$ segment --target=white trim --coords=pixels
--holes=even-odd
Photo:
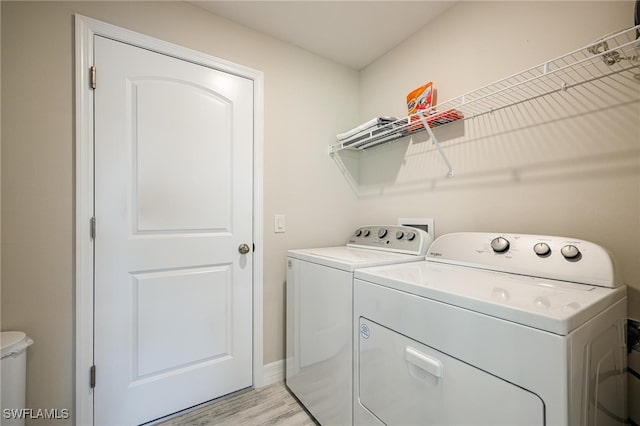
[[[264,241],[263,218],[264,194],[263,190],[264,170],[263,160],[264,156],[263,140],[264,128],[264,73],[254,70],[254,103],[255,107],[254,120],[254,162],[253,166],[254,174],[253,233],[255,246],[253,268],[253,341],[253,387],[258,387],[262,386],[263,368],[263,289]]]
[[[89,387],[89,369],[93,362],[93,245],[90,235],[89,220],[94,215],[93,202],[93,92],[89,88],[88,71],[93,61],[93,36],[99,35],[250,79],[254,81],[254,175],[253,228],[255,249],[253,261],[253,387],[263,386],[263,240],[263,139],[264,117],[264,79],[263,72],[186,48],[80,15],[75,15],[75,99],[76,133],[76,267],[75,284],[76,288],[75,319],[75,424],[93,425],[93,392]]]
[[[263,371],[263,381],[262,386],[256,386],[256,388],[261,387],[267,386],[274,383],[284,381],[285,377],[284,376],[285,371],[284,368],[284,360],[279,360],[266,365],[264,365]]]

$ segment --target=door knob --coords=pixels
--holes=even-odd
[[[244,243],[240,245],[238,249],[239,253],[244,254],[245,254],[249,253],[250,249],[249,245],[248,245]]]

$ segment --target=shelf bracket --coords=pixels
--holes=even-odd
[[[343,148],[341,143],[335,143],[337,144],[332,144],[328,145],[328,153],[331,157],[332,156]]]
[[[446,164],[448,171],[448,177],[453,177],[454,175],[452,166],[442,149],[439,142],[424,116],[425,115],[419,114],[418,117],[420,121],[429,135],[433,144],[435,145],[440,155]]]

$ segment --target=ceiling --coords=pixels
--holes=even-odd
[[[376,1],[330,1],[299,0],[295,1],[254,1],[246,0],[225,1],[211,0],[190,2],[217,15],[299,47],[359,71],[390,50],[454,4],[456,1],[439,1],[435,0],[409,1],[396,0]]]

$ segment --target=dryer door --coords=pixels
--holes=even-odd
[[[523,389],[369,320],[361,316],[359,320],[360,334],[357,352],[357,366],[358,393],[356,401],[366,410],[356,410],[374,417],[355,418],[357,424],[378,424],[374,418],[386,424],[437,425],[493,425],[544,425],[544,404],[537,395]]]

